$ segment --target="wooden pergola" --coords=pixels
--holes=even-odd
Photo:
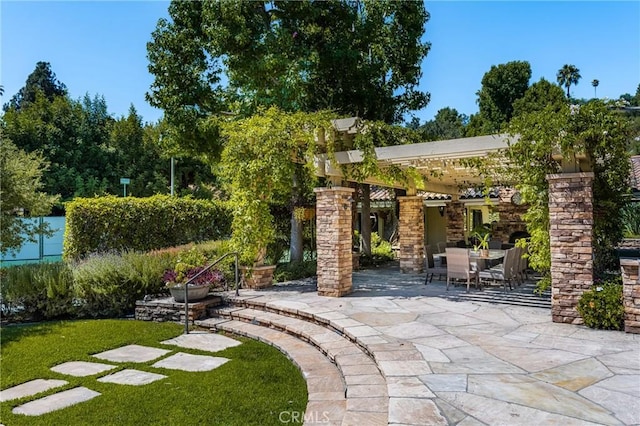
[[[594,176],[593,172],[569,171],[564,166],[567,159],[557,158],[565,172],[547,176],[549,191],[552,292],[552,317],[554,322],[581,323],[582,319],[576,309],[579,296],[593,284],[593,250],[592,245],[593,211],[593,193],[592,188]],[[453,196],[447,210],[449,228],[463,236],[462,221],[455,218],[462,217],[463,204],[457,200],[462,188],[483,185],[485,178],[469,165],[471,159],[490,158],[505,162],[504,151],[509,148],[510,138],[507,134],[494,135],[376,148],[375,155],[380,169],[394,165],[403,168],[414,167],[424,178],[424,190]],[[352,291],[352,213],[354,189],[342,185],[345,178],[340,167],[363,162],[363,154],[358,150],[346,150],[334,153],[335,165],[325,153],[315,156],[316,173],[331,182],[330,187],[316,189],[317,202],[316,207],[318,267],[318,294],[328,296],[344,296]],[[398,199],[400,206],[399,229],[400,246],[399,259],[401,272],[422,273],[424,266],[424,231],[423,198],[416,195],[418,189],[414,181],[408,184],[383,182],[370,176],[364,183],[407,189],[407,195]],[[334,120],[334,129],[350,138],[364,129],[358,118]]]

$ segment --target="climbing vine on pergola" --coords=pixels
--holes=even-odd
[[[270,206],[275,204],[286,205],[290,200],[293,189],[293,181],[297,165],[302,165],[303,178],[297,183],[310,190],[318,184],[314,162],[316,154],[326,153],[331,162],[335,159],[334,154],[343,147],[341,134],[335,131],[331,122],[338,117],[330,112],[304,113],[287,113],[273,107],[261,111],[252,117],[240,119],[230,119],[221,124],[221,134],[225,141],[221,159],[221,176],[231,197],[230,201],[233,211],[232,234],[232,247],[240,253],[241,262],[247,266],[261,261],[266,247],[275,237]],[[364,161],[360,164],[343,170],[344,174],[359,182],[370,176],[375,176],[391,181],[418,179],[416,170],[382,169],[377,166],[374,147],[402,143],[413,143],[419,140],[417,134],[407,129],[370,121],[353,142],[354,148],[363,151]],[[317,143],[320,131],[323,135],[323,145]]]

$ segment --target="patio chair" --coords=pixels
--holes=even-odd
[[[510,289],[512,289],[512,282],[517,279],[517,272],[516,270],[518,266],[517,252],[516,248],[506,250],[504,258],[502,263],[491,268],[479,272],[479,279],[481,280],[485,279],[493,281],[493,282],[502,281],[506,293],[508,283]]]
[[[445,249],[447,246],[446,242],[438,242],[437,244],[437,248],[438,252],[436,253],[445,253]]]
[[[472,279],[475,281],[476,287],[480,287],[478,276],[478,271],[472,268],[470,264],[470,255],[468,249],[458,248],[446,248],[447,262],[447,283],[446,290],[448,291],[449,284],[452,279],[462,279],[467,281],[467,292],[469,292],[470,284]]]
[[[425,285],[432,281],[434,275],[438,275],[440,280],[443,275],[446,276],[447,272],[447,266],[435,266],[434,258],[433,255],[433,251],[430,245],[425,245],[426,259],[426,264],[427,268],[426,270]]]
[[[519,284],[523,284],[526,279],[528,279],[527,271],[528,264],[526,256],[525,258],[526,249],[518,246],[514,248],[517,249],[517,264],[516,271],[517,279]]]

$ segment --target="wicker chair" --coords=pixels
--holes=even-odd
[[[452,279],[461,279],[467,281],[467,292],[469,292],[470,284],[472,279],[474,280],[477,287],[480,288],[478,271],[471,268],[469,250],[465,248],[446,248],[447,262],[447,285],[446,290],[448,291],[449,284]]]
[[[440,280],[443,275],[446,276],[447,274],[447,270],[446,266],[435,266],[434,258],[433,255],[433,251],[430,245],[426,245],[425,249],[427,262],[426,263],[427,268],[426,269],[425,285],[432,281],[434,275],[438,275]]]

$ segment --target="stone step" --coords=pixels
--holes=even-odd
[[[220,308],[222,314],[234,314],[228,319],[220,317],[197,321],[197,325],[215,330],[228,332],[255,339],[274,346],[287,355],[300,369],[307,382],[309,398],[305,413],[305,424],[380,425],[388,425],[388,399],[386,382],[371,359],[352,343],[333,332],[327,330],[320,326],[291,318],[268,312],[246,309]],[[326,351],[334,355],[331,359],[315,344],[322,340]],[[300,338],[304,334],[316,336],[314,343],[308,338]],[[335,334],[341,341],[336,340],[327,333]]]

